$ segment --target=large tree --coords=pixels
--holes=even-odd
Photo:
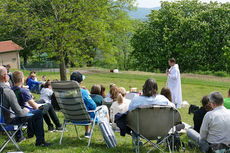
[[[55,58],[60,64],[60,70],[61,80],[66,80],[66,68],[65,61],[69,61],[76,64],[80,65],[84,62],[91,60],[95,53],[96,48],[100,48],[105,56],[114,55],[114,41],[112,32],[115,31],[114,26],[117,20],[114,18],[114,14],[125,9],[131,9],[134,2],[134,0],[119,0],[115,1],[111,0],[94,0],[92,1],[78,0],[24,0],[20,1],[16,0],[2,0],[1,7],[4,15],[9,18],[8,21],[15,26],[19,26],[25,29],[26,33],[26,38],[30,40],[38,40],[40,44],[36,47],[42,52],[46,52],[50,58]]]

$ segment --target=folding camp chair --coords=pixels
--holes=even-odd
[[[165,142],[168,144],[169,149],[170,153],[171,151],[169,143],[169,137],[173,135],[169,134],[170,129],[174,129],[173,126],[181,122],[181,118],[180,113],[174,108],[169,106],[149,105],[151,106],[146,106],[138,108],[128,113],[127,118],[127,126],[131,128],[133,132],[135,132],[137,140],[135,142],[133,138],[133,144],[135,148],[135,151],[139,153],[140,142],[140,138],[142,138],[146,140],[147,141],[144,145],[149,142],[149,143],[153,145],[153,149],[152,147],[148,152],[149,152],[155,148],[159,149],[159,151],[163,152],[159,145]],[[172,146],[174,146],[174,137],[172,137]],[[158,140],[157,143],[154,143],[150,140]],[[172,133],[174,133],[174,130],[172,130]]]
[[[6,146],[10,141],[14,144],[19,151],[21,151],[19,147],[14,138],[15,134],[21,129],[23,124],[17,125],[13,125],[5,124],[3,114],[3,110],[15,115],[15,113],[9,110],[3,106],[4,100],[3,88],[0,88],[0,104],[1,102],[0,107],[0,126],[4,132],[5,132],[8,137],[8,139],[1,147],[0,152],[2,152]],[[14,128],[10,130],[9,130],[6,128],[10,126],[15,127],[17,127],[15,131]],[[11,132],[12,131],[14,132]]]
[[[71,125],[75,125],[75,129],[78,137],[80,139],[76,125],[81,126],[92,125],[91,129],[90,136],[87,147],[91,146],[90,145],[91,140],[93,131],[95,124],[96,118],[96,114],[95,115],[95,116],[92,121],[89,115],[89,112],[93,112],[95,113],[100,109],[95,110],[87,111],[84,102],[82,98],[81,90],[79,84],[75,81],[63,81],[59,82],[53,82],[51,83],[53,91],[54,91],[57,101],[62,113],[64,114],[64,118],[63,129],[59,143],[60,144],[61,144],[64,132],[66,128],[66,125],[70,124]]]

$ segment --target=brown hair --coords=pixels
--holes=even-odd
[[[44,88],[49,88],[47,87],[51,86],[51,81],[49,80],[48,79],[44,85]]]
[[[171,103],[172,101],[171,91],[168,87],[164,87],[161,89],[161,93],[160,94],[165,96]]]
[[[173,57],[169,59],[170,63],[176,63],[176,61]]]
[[[105,92],[105,87],[103,85],[99,85],[101,86],[101,91],[100,95],[104,98],[106,97]]]
[[[117,90],[119,90],[119,93],[117,98],[118,104],[122,104],[125,96],[126,96],[126,91],[124,87],[121,87]]]
[[[12,76],[13,74],[13,80],[15,84],[19,83],[23,80],[20,80],[24,77],[23,72],[19,71],[14,71],[16,72],[13,72]]]
[[[155,80],[151,78],[146,80],[144,85],[143,86],[143,95],[149,97],[154,95],[155,96],[156,95],[158,90],[158,86]]]
[[[112,100],[115,101],[116,101],[118,96],[119,91],[118,90],[117,86],[113,86],[110,90],[110,98],[114,99]]]
[[[212,106],[211,108],[210,102],[208,96],[204,96],[201,101],[202,105],[207,112],[212,110]]]
[[[94,84],[91,88],[91,92],[89,93],[94,94],[99,94],[100,96],[101,90],[101,86],[97,84]]]

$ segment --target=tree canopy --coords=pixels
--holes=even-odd
[[[221,70],[230,72],[230,50],[229,46],[230,30],[230,3],[223,3],[223,4],[215,2],[203,3],[197,0],[181,0],[183,1],[169,2],[161,2],[161,9],[157,10],[152,10],[151,14],[148,16],[149,20],[147,21],[136,30],[131,42],[134,49],[132,54],[136,60],[136,68],[142,70],[149,71],[153,71],[157,69],[164,71],[167,66],[167,62],[170,57],[174,57],[180,65],[180,70],[190,72],[200,70],[209,70],[214,71]]]
[[[133,7],[134,0],[119,0],[115,1],[111,0],[94,0],[92,1],[78,0],[6,0],[1,0],[1,7],[0,11],[5,24],[12,27],[9,31],[13,32],[17,28],[20,35],[16,36],[18,40],[34,42],[33,49],[38,50],[41,52],[46,52],[50,58],[56,59],[60,64],[61,76],[61,80],[66,80],[65,61],[69,61],[80,66],[83,63],[92,61],[96,54],[97,49],[101,49],[101,53],[105,58],[107,63],[114,62],[116,61],[115,54],[117,53],[118,47],[116,39],[117,36],[126,31],[131,26],[129,18],[125,10],[134,8]],[[1,25],[0,30],[5,29]]]

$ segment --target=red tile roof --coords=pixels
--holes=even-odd
[[[4,41],[0,42],[0,53],[12,51],[21,50],[24,49],[18,45],[11,40],[7,41]]]

